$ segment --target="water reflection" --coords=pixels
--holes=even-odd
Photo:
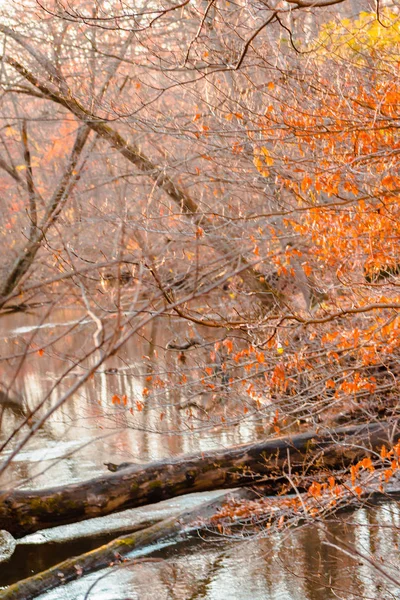
[[[136,334],[117,355],[112,357],[62,408],[53,414],[24,449],[16,456],[2,483],[22,483],[26,486],[35,487],[66,483],[88,478],[105,471],[103,462],[131,460],[139,462],[226,445],[251,441],[265,436],[269,430],[268,422],[238,418],[235,428],[221,425],[224,407],[190,416],[192,409],[178,406],[185,403],[185,386],[163,385],[152,377],[157,367],[157,377],[174,381],[199,377],[196,359],[190,356],[183,362],[167,348],[168,342],[179,334],[174,319],[166,318],[150,325]],[[100,580],[91,597],[96,599],[189,600],[202,598],[212,600],[350,600],[363,599],[386,600],[399,597],[400,589],[389,582],[367,562],[326,545],[318,527],[308,526],[285,536],[271,535],[263,539],[238,542],[224,540],[203,542],[196,540],[154,552],[163,562],[137,565],[109,571],[109,576]],[[0,321],[1,348],[2,385],[9,384],[11,396],[17,401],[21,397],[28,408],[34,408],[58,380],[60,374],[70,367],[71,372],[59,383],[47,403],[51,405],[88,365],[80,359],[93,342],[93,324],[77,311],[65,310],[54,314],[44,327],[36,328],[41,319],[36,315],[14,315]],[[399,571],[400,513],[396,503],[367,510],[362,509],[327,525],[330,533],[368,556],[397,576]],[[42,596],[43,600],[84,599],[88,586],[106,572],[89,576]],[[4,441],[22,419],[18,411],[8,406],[4,413],[0,441]],[[213,344],[212,332],[196,332],[206,343],[203,358],[210,353],[206,342]],[[17,442],[17,437],[2,456],[7,456]],[[147,396],[143,390],[152,386],[152,394]],[[20,430],[20,436],[28,431],[29,424]],[[83,546],[74,548],[74,552],[85,550]],[[27,348],[31,353],[21,360]]]
[[[389,583],[369,564],[361,561],[357,556],[350,557],[339,550],[325,545],[318,528],[311,525],[294,530],[285,536],[273,534],[265,538],[239,542],[226,541],[201,541],[194,539],[177,546],[170,546],[152,553],[152,558],[162,558],[162,562],[140,564],[119,569],[108,569],[41,596],[41,600],[55,600],[59,598],[82,600],[91,583],[108,573],[95,587],[90,598],[113,600],[128,598],[135,600],[192,600],[201,598],[205,600],[307,600],[392,600],[399,597],[400,587]],[[327,531],[354,548],[371,549],[370,557],[387,567],[387,561],[392,561],[395,572],[399,573],[400,562],[397,548],[400,541],[398,524],[400,517],[399,506],[395,503],[369,509],[360,509],[350,515],[343,516],[327,526]]]
[[[205,347],[188,354],[182,363],[179,352],[168,349],[168,343],[175,339],[183,339],[188,332],[179,330],[180,325],[172,317],[162,317],[142,329],[59,409],[48,419],[29,443],[16,457],[2,480],[1,485],[21,484],[27,487],[40,487],[77,481],[105,471],[104,462],[119,462],[130,460],[142,463],[150,460],[227,445],[247,442],[266,435],[270,424],[238,418],[233,427],[227,427],[226,409],[222,404],[214,410],[198,410],[186,406],[185,385],[177,386],[176,381],[188,381],[186,388],[194,389],[201,377],[200,371],[207,362],[216,333],[197,329],[195,335],[203,340]],[[0,336],[3,342],[0,349],[3,387],[8,384],[10,397],[23,400],[23,407],[31,410],[39,405],[47,394],[54,388],[43,408],[48,408],[72,385],[91,363],[81,359],[93,345],[93,322],[77,310],[55,311],[43,324],[39,315],[14,314],[0,319]],[[22,419],[21,414],[5,408],[0,436],[0,443],[4,441]],[[18,441],[43,412],[39,411],[30,424],[23,427],[1,457],[7,457]],[[207,396],[204,392],[202,401],[206,407]],[[60,381],[60,373],[69,373]]]

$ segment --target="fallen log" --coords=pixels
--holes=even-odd
[[[0,529],[4,529],[18,537],[49,527],[88,519],[190,493],[252,485],[259,482],[263,483],[265,493],[278,494],[287,480],[284,473],[290,471],[291,475],[304,477],[316,472],[341,470],[376,451],[380,451],[383,444],[389,445],[400,436],[400,421],[396,420],[351,427],[346,427],[322,433],[312,432],[191,455],[186,455],[145,465],[136,465],[86,481],[63,486],[37,490],[5,490],[0,492]]]
[[[0,592],[0,600],[30,600],[45,592],[107,567],[132,566],[145,560],[162,561],[162,559],[147,558],[149,554],[149,547],[157,542],[170,540],[179,541],[186,539],[187,535],[211,530],[230,535],[237,530],[244,539],[248,540],[250,535],[258,536],[260,526],[264,528],[267,521],[269,532],[272,523],[280,529],[282,517],[290,526],[302,524],[307,516],[286,502],[287,497],[273,498],[262,498],[259,493],[248,489],[240,489],[221,494],[218,498],[204,502],[192,508],[162,520],[154,524],[120,537],[96,549],[65,560],[43,571],[11,585]],[[400,491],[396,488],[380,492],[376,488],[380,481],[377,477],[375,483],[369,484],[360,495],[353,493],[349,487],[347,501],[343,498],[339,505],[326,504],[320,497],[316,502],[306,494],[302,495],[305,510],[318,508],[325,518],[331,514],[349,510],[353,511],[361,507],[369,507],[400,498]],[[126,557],[133,551],[138,551],[133,558]],[[146,550],[146,558],[141,558],[141,550]],[[259,505],[255,515],[252,507]]]
[[[217,510],[229,499],[245,499],[254,498],[254,494],[246,490],[241,490],[222,494],[216,499],[202,503],[193,509],[184,511],[179,514],[161,521],[147,528],[131,534],[119,537],[111,542],[87,553],[66,560],[42,572],[13,584],[0,593],[0,600],[29,600],[38,596],[42,593],[101,569],[112,566],[117,566],[124,562],[126,555],[135,550],[143,549],[156,542],[198,530],[208,527],[210,518],[214,516]]]

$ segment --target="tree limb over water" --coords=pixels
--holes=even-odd
[[[311,432],[191,455],[184,455],[171,460],[153,462],[143,466],[134,465],[128,468],[83,482],[39,490],[5,490],[0,492],[0,529],[5,529],[17,537],[45,528],[109,514],[126,509],[154,503],[190,493],[252,485],[262,482],[265,494],[279,494],[287,483],[286,473],[290,471],[291,477],[302,478],[313,473],[332,472],[346,468],[367,456],[380,452],[382,445],[390,446],[400,434],[400,425],[397,420],[336,429],[326,433]]]
[[[225,501],[231,498],[247,498],[255,496],[251,492],[244,490],[222,494],[219,498],[201,503],[193,509],[184,511],[140,531],[119,537],[105,545],[79,556],[68,559],[45,571],[11,585],[4,591],[0,593],[0,600],[28,600],[36,597],[42,593],[74,580],[88,574],[110,566],[118,565],[128,560],[130,564],[134,564],[136,560],[129,561],[126,557],[130,552],[147,547],[151,544],[195,530],[201,530],[208,524],[210,519]]]

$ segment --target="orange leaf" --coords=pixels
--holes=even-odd
[[[232,150],[234,154],[239,154],[243,152],[244,148],[244,147],[239,144],[238,142],[234,142],[232,146]]]
[[[390,478],[391,478],[393,474],[393,470],[391,469],[386,469],[384,472],[385,482],[388,482]]]
[[[393,448],[394,452],[398,455],[396,456],[400,456],[400,442],[398,442]]]
[[[358,471],[358,465],[354,466],[353,464],[350,469],[351,477],[351,481],[353,486],[354,486]]]
[[[230,340],[225,340],[223,341],[223,345],[227,350],[227,351],[229,355],[232,351],[233,347],[233,342]]]
[[[301,190],[304,192],[311,186],[312,182],[311,178],[307,175],[303,178],[301,185]]]
[[[263,146],[262,148],[261,146],[261,152],[264,157],[264,161],[267,166],[271,166],[274,164],[274,160],[271,156],[267,148]]]
[[[364,469],[367,469],[371,471],[374,471],[374,467],[373,467],[371,458],[369,457],[367,457],[363,459],[361,464]]]
[[[340,496],[342,493],[342,487],[340,485],[336,485],[334,490],[335,496]]]
[[[321,496],[321,492],[322,488],[321,484],[317,482],[313,482],[309,489],[308,490],[308,494],[315,498],[317,498]]]
[[[265,362],[265,357],[264,353],[260,352],[256,354],[257,362],[261,364]]]

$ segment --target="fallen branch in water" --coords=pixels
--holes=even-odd
[[[86,481],[64,486],[35,490],[0,490],[0,527],[19,537],[45,528],[109,514],[129,508],[146,505],[190,493],[248,486],[262,482],[266,494],[276,494],[289,487],[286,472],[290,465],[292,478],[302,478],[315,473],[339,471],[374,453],[379,453],[383,444],[391,446],[394,439],[400,436],[400,424],[398,420],[337,429],[323,433],[311,432],[213,451],[178,457],[174,459],[133,466]]]
[[[210,525],[210,519],[227,500],[233,498],[254,498],[254,494],[247,490],[239,490],[222,494],[219,498],[199,504],[193,509],[182,512],[135,533],[119,537],[111,542],[87,553],[66,560],[42,572],[20,581],[10,586],[5,590],[0,592],[0,600],[29,600],[45,592],[101,569],[122,564],[127,560],[127,555],[132,551],[145,548],[156,542],[205,528]]]
[[[184,539],[187,534],[195,531],[204,533],[208,532],[231,539],[248,540],[250,535],[257,536],[299,525],[306,522],[316,524],[344,510],[352,510],[399,498],[400,490],[379,491],[380,483],[379,471],[364,480],[365,490],[359,494],[355,493],[350,481],[339,485],[341,492],[338,497],[335,483],[325,487],[320,495],[311,489],[308,493],[300,494],[295,492],[292,496],[269,498],[260,497],[257,492],[247,489],[237,490],[223,494],[216,499],[202,503],[194,508],[170,517],[140,531],[119,537],[111,542],[87,553],[66,560],[44,571],[10,586],[0,593],[0,600],[30,600],[47,591],[99,570],[109,567],[130,567],[144,560],[160,560],[136,556],[130,559],[127,555],[135,550],[147,549],[152,544],[171,538]],[[102,578],[111,573],[107,571]]]

